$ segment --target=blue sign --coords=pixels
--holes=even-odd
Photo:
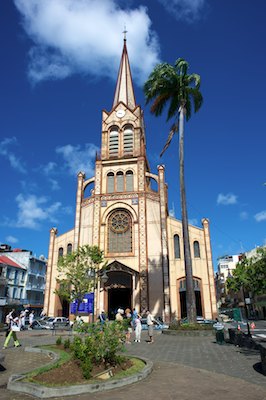
[[[93,313],[94,307],[94,292],[86,294],[85,295],[82,301],[79,305],[79,308],[78,305],[78,300],[76,300],[70,304],[70,313],[73,314],[80,313],[84,313],[88,314]],[[78,311],[77,309],[78,306]]]

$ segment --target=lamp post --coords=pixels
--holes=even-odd
[[[243,286],[242,285],[242,290],[244,305],[245,311],[247,322],[247,326],[248,336],[251,337],[252,337],[249,324],[248,319],[248,309],[245,296],[245,291]]]
[[[102,282],[104,284],[107,282],[108,278],[107,274],[105,269],[99,270],[98,270],[95,268],[89,268],[88,271],[88,275],[93,281],[93,297],[94,301],[93,304],[92,321],[94,324],[95,318],[95,309],[97,313],[97,308],[98,304],[97,301],[98,293],[99,289],[98,284]],[[97,289],[96,286],[96,280],[97,281]]]

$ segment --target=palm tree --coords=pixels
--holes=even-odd
[[[174,134],[179,130],[179,157],[180,179],[180,188],[183,236],[184,255],[186,278],[186,300],[188,321],[191,323],[196,323],[196,307],[193,280],[191,254],[189,240],[187,209],[184,176],[184,119],[190,120],[192,107],[191,102],[193,102],[195,113],[199,110],[202,104],[203,100],[200,90],[200,76],[196,74],[188,74],[189,64],[183,59],[179,58],[173,66],[167,63],[162,63],[157,65],[152,72],[144,85],[144,92],[146,99],[146,104],[152,101],[151,109],[151,113],[156,116],[160,116],[168,103],[167,121],[173,118],[174,122],[171,128],[167,141],[161,154],[162,155],[169,145]]]

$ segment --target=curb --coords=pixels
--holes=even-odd
[[[169,330],[164,330],[161,332],[165,335],[180,336],[187,336],[200,337],[204,336],[213,337],[214,335],[213,331],[211,330],[175,330],[167,329]]]
[[[11,375],[7,385],[7,389],[12,391],[24,393],[40,398],[48,398],[62,396],[67,396],[88,393],[92,393],[109,390],[135,383],[146,378],[152,371],[153,367],[153,363],[149,360],[141,357],[136,357],[138,358],[146,363],[146,366],[138,373],[129,377],[113,380],[112,381],[89,384],[74,385],[57,387],[48,387],[28,382],[22,382],[26,375],[27,374],[19,374]],[[53,362],[60,358],[57,354],[49,350],[40,349],[38,348],[26,347],[24,351],[52,354],[54,358]]]

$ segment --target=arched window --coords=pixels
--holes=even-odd
[[[124,155],[133,155],[133,127],[130,125],[126,125],[124,129],[123,138],[123,143]]]
[[[118,156],[119,148],[119,138],[118,127],[116,126],[112,126],[110,130],[109,137],[109,156],[112,157],[112,156],[114,157]]]
[[[132,172],[131,170],[126,172],[126,191],[132,191],[134,190],[133,179],[133,170]]]
[[[122,171],[118,171],[116,175],[116,186],[117,192],[123,192],[124,190],[124,175]]]
[[[198,241],[194,241],[193,245],[194,251],[194,257],[196,258],[200,258],[200,250],[199,243]]]
[[[174,237],[174,255],[175,259],[179,259],[180,257],[180,244],[179,235],[175,234]]]
[[[107,193],[113,193],[114,191],[114,173],[110,172],[107,175]]]
[[[60,247],[58,250],[58,258],[62,257],[63,255],[63,251],[64,253],[63,248],[64,247]]]
[[[71,254],[72,252],[72,245],[70,242],[67,246],[67,254]]]
[[[123,210],[115,210],[110,216],[108,220],[108,253],[132,253],[132,219],[130,215],[127,211]]]

